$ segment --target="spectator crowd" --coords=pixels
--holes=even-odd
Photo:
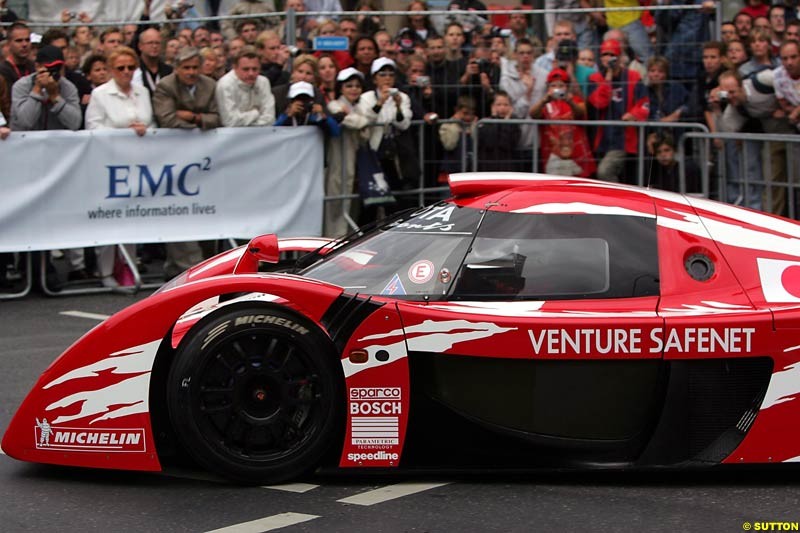
[[[51,28],[39,36],[7,9],[0,32],[0,140],[14,131],[129,128],[141,137],[154,127],[209,130],[218,127],[314,125],[322,130],[326,141],[325,189],[333,201],[326,202],[323,233],[335,237],[409,203],[407,191],[445,185],[448,173],[460,171],[475,154],[478,170],[529,170],[627,183],[637,183],[640,154],[646,158],[646,184],[679,191],[682,164],[686,192],[701,192],[700,165],[708,165],[723,200],[786,215],[790,200],[785,188],[767,185],[800,178],[800,143],[715,139],[710,154],[689,146],[680,162],[681,123],[704,123],[711,132],[799,134],[800,125],[800,6],[751,0],[729,21],[716,21],[714,0],[675,0],[682,9],[643,11],[605,11],[601,8],[640,7],[640,0],[545,0],[546,9],[598,8],[591,13],[548,13],[537,35],[529,15],[511,13],[492,25],[498,14],[478,0],[451,0],[449,8],[460,13],[431,16],[424,0],[411,0],[398,30],[390,31],[372,0],[286,0],[281,7],[297,13],[293,36],[271,0],[242,0],[228,14],[250,16],[207,23],[191,21],[195,9],[184,1],[165,8],[166,20],[150,20],[151,0],[144,0],[140,23],[97,29],[88,13],[62,12],[63,28]],[[68,281],[98,280],[111,288],[121,282],[113,246],[94,249],[90,266],[84,250],[64,250],[70,266]],[[166,244],[165,271],[171,276],[206,256],[202,243]],[[346,36],[350,50],[315,51],[315,37]],[[0,253],[0,284],[14,277],[14,255]],[[635,122],[663,122],[665,127],[648,127],[641,138]],[[303,15],[308,11],[327,11],[328,18]],[[338,14],[344,9],[367,13],[355,17]],[[537,119],[540,123],[522,123],[508,119]],[[720,40],[710,38],[718,27]]]

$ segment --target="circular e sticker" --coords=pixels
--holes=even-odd
[[[433,263],[427,260],[421,260],[412,264],[408,271],[408,277],[411,282],[418,284],[422,284],[426,283],[432,279],[434,274],[434,267]]]

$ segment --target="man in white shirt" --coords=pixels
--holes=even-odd
[[[780,50],[781,66],[774,70],[774,89],[780,107],[794,126],[800,131],[800,42],[789,40],[782,44]]]
[[[216,96],[222,127],[261,126],[272,125],[275,120],[275,103],[269,80],[265,77],[259,74],[261,66],[259,57],[255,47],[245,46],[234,59],[233,69],[222,77],[217,83]]]

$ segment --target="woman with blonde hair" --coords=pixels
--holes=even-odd
[[[761,28],[754,28],[750,33],[747,44],[750,55],[750,59],[741,65],[738,69],[739,74],[744,78],[751,74],[758,72],[765,69],[772,69],[777,68],[780,64],[779,59],[772,56],[771,37],[770,32]]]
[[[154,126],[153,115],[150,96],[146,87],[132,84],[133,74],[139,66],[138,55],[129,47],[121,46],[110,52],[107,62],[111,75],[111,80],[93,89],[85,117],[86,130],[116,128],[114,129],[130,128],[140,137],[145,135],[147,128]],[[103,285],[110,288],[118,287],[120,282],[113,277],[115,262],[115,246],[101,246],[96,249],[98,269]],[[135,244],[126,244],[125,248],[130,258],[135,258]]]
[[[292,64],[292,70],[289,83],[277,87],[273,87],[273,94],[275,98],[275,104],[276,116],[287,111],[290,102],[288,96],[289,87],[293,84],[301,81],[310,83],[314,88],[314,95],[313,99],[314,103],[324,104],[324,99],[319,89],[320,81],[318,71],[318,59],[312,55],[308,54],[303,54],[296,57]]]
[[[200,73],[217,81],[221,77],[219,74],[219,57],[216,51],[210,47],[205,47],[200,50],[201,67],[200,65]]]

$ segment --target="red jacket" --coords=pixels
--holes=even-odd
[[[590,118],[597,120],[620,120],[625,113],[631,113],[638,121],[646,121],[649,115],[649,99],[646,87],[644,86],[638,73],[627,69],[622,69],[619,79],[615,79],[613,84],[607,80],[601,72],[595,72],[589,76],[589,95],[587,99],[589,104]],[[637,127],[626,127],[624,134],[624,148],[627,153],[637,153],[638,141]],[[604,126],[599,126],[594,139],[593,148],[596,152],[603,138]],[[621,102],[613,102],[613,86],[622,84],[623,97]]]

